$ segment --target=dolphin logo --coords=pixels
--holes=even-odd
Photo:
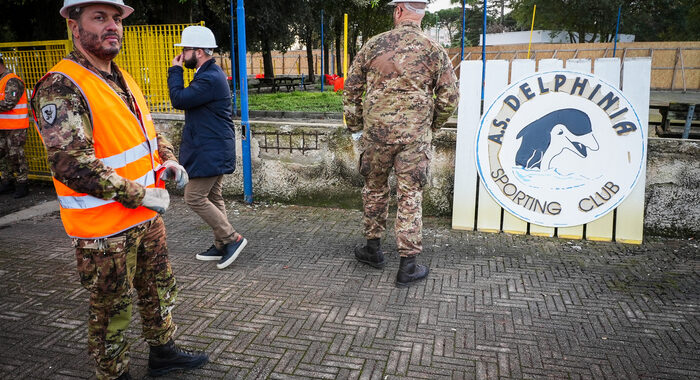
[[[515,156],[516,165],[529,169],[536,168],[545,170],[550,168],[551,161],[565,150],[569,150],[583,158],[587,157],[589,151],[597,151],[599,147],[598,143],[592,133],[590,118],[583,112],[576,109],[568,108],[551,112],[524,127],[516,137],[523,140]]]

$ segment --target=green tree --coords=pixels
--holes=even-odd
[[[693,41],[700,40],[700,3],[696,0],[659,0],[645,1],[637,0],[623,6],[622,11],[621,32],[635,35],[637,41]]]
[[[443,9],[429,16],[435,16],[437,20],[437,27],[441,29],[446,29],[450,38],[450,46],[459,46],[461,38],[462,20],[462,7],[455,7],[453,8]]]
[[[274,77],[272,59],[272,50],[287,51],[295,41],[296,36],[292,33],[293,27],[293,16],[298,8],[300,0],[286,0],[272,4],[268,2],[257,1],[253,1],[246,3],[246,25],[247,41],[249,50],[258,51],[262,51],[265,77]]]
[[[450,33],[451,39],[450,47],[456,47],[461,46],[462,28],[462,6],[441,10],[435,13],[427,12],[423,20],[422,26],[424,30],[438,25],[442,28],[447,28]],[[465,42],[465,46],[475,46],[479,44],[483,26],[483,1],[479,0],[467,0],[466,5]],[[499,7],[489,5],[487,25],[488,24],[487,32],[500,32],[514,29],[516,22],[508,15],[505,16],[506,29],[501,28],[495,21],[498,16]],[[462,5],[462,0],[452,0],[453,3]]]
[[[514,17],[523,24],[530,25],[533,7],[537,3],[536,24],[537,29],[545,29],[568,32],[571,42],[592,42],[597,40],[608,41],[614,36],[617,12],[618,7],[624,0],[518,0],[513,3]]]
[[[4,0],[0,2],[0,14],[4,15],[0,25],[0,42],[25,41],[50,40],[63,39],[67,37],[67,29],[65,20],[58,14],[63,2],[48,0]]]
[[[535,28],[568,32],[572,42],[612,41],[615,31],[618,7],[622,6],[622,18],[620,28],[621,33],[634,34],[637,41],[680,40],[696,40],[700,38],[700,3],[696,0],[511,0],[512,15],[521,27],[529,28],[532,17],[533,5],[537,4]]]
[[[391,0],[363,0],[365,1],[356,2],[353,11],[352,18],[350,22],[349,39],[349,52],[350,62],[352,60],[361,46],[365,43],[373,36],[391,29],[393,25],[392,8],[388,4]]]

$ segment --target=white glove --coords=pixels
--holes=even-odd
[[[142,201],[141,205],[149,209],[157,212],[163,214],[168,209],[170,200],[168,191],[166,189],[156,188],[146,188],[145,196]]]
[[[354,141],[358,141],[362,136],[363,135],[363,131],[359,131],[351,134],[352,138]]]
[[[188,183],[189,179],[188,175],[184,167],[175,161],[171,160],[167,160],[161,165],[166,168],[162,173],[160,177],[163,180],[175,180],[177,188],[182,188]]]

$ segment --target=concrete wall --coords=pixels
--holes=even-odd
[[[312,123],[276,124],[255,123],[251,126],[253,137],[251,144],[252,156],[254,199],[302,204],[359,208],[361,204],[360,192],[363,181],[357,170],[357,160],[359,156],[357,145],[343,127],[333,123]],[[680,236],[700,238],[700,144],[696,141],[651,138],[649,142],[649,152],[647,172],[646,210],[645,227],[648,234]],[[456,133],[456,129],[443,129],[435,135],[433,160],[431,166],[431,179],[424,193],[424,215],[451,215]],[[243,192],[240,129],[237,129],[237,171],[225,178],[225,195],[241,199]],[[178,147],[183,124],[182,115],[154,115],[157,127]],[[276,136],[279,131],[279,143]]]
[[[649,142],[647,173],[645,229],[650,234],[700,238],[700,142],[696,140],[689,141],[685,140],[652,138]]]

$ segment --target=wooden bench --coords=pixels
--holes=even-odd
[[[656,133],[659,137],[700,139],[700,104],[671,103],[666,107],[659,107],[659,111],[662,117],[661,124],[656,126]]]
[[[306,91],[308,85],[313,85],[314,81],[310,82],[301,77],[293,77],[279,76],[281,77],[267,78],[250,78],[248,84],[250,89],[257,89],[257,93],[260,93],[262,89],[270,88],[270,92],[277,92],[283,87],[289,92],[295,90],[299,87],[303,87]]]
[[[288,92],[295,89],[301,82],[301,78],[293,77],[286,77],[280,76],[282,77],[275,77],[275,80],[277,88],[280,89],[284,86]]]
[[[256,78],[253,80],[249,80],[249,88],[256,88],[259,94],[263,88],[270,88],[270,92],[276,92],[278,88],[277,89],[275,78]]]
[[[303,90],[307,90],[307,86],[315,83],[312,81],[308,81],[308,78],[304,77],[277,77],[276,80],[278,88],[285,87],[288,92],[297,88],[303,88]]]

